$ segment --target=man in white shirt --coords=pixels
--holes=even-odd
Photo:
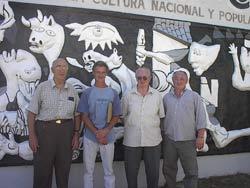
[[[159,167],[161,147],[160,144],[162,140],[161,134],[160,123],[160,119],[164,117],[164,110],[162,98],[158,91],[149,86],[151,78],[151,72],[149,68],[145,67],[142,67],[136,70],[136,77],[138,82],[137,87],[132,90],[125,95],[122,99],[122,107],[124,123],[125,130],[124,131],[124,139],[123,143],[125,146],[125,154],[124,158],[126,175],[128,184],[128,188],[137,188],[137,180],[138,172],[140,165],[141,158],[143,157],[144,161],[147,180],[147,188],[158,188],[159,171]]]

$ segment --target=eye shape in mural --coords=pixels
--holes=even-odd
[[[105,45],[107,45],[109,49],[112,49],[112,42],[118,45],[118,42],[122,43],[120,44],[124,44],[124,43],[117,30],[115,27],[108,23],[107,23],[95,21],[93,22],[89,22],[83,25],[77,23],[73,23],[65,25],[67,28],[75,30],[70,34],[73,36],[80,36],[78,40],[79,41],[85,41],[86,49],[88,49],[91,43],[93,49],[95,49],[99,44],[101,47],[103,51],[105,49]]]

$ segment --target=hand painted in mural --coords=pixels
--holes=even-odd
[[[191,65],[193,69],[197,76],[201,76],[202,75],[204,71],[208,70],[208,69],[215,61],[218,55],[220,49],[220,45],[215,44],[217,45],[208,46],[201,44],[200,44],[196,42],[192,42],[189,53],[188,57],[188,61]]]
[[[22,22],[25,26],[30,28],[32,32],[31,33],[29,39],[30,47],[29,47],[32,52],[40,54],[43,54],[47,60],[49,65],[50,70],[52,65],[53,61],[58,58],[60,54],[64,44],[65,36],[63,27],[57,23],[52,15],[51,14],[48,18],[47,16],[43,16],[40,10],[36,10],[38,15],[39,16],[31,18],[28,20],[23,17],[23,15],[21,20]],[[51,69],[48,78],[51,79],[53,76]]]
[[[243,46],[241,47],[240,62],[239,61],[237,48],[233,42],[229,47],[230,51],[228,52],[231,53],[233,58],[234,66],[234,71],[232,77],[232,86],[241,91],[246,91],[250,90],[250,57],[249,53],[245,47]],[[242,76],[241,72],[240,63],[242,68],[245,72],[244,79]]]
[[[124,43],[117,30],[114,26],[108,23],[95,21],[93,22],[89,22],[83,25],[82,25],[78,23],[73,23],[65,25],[68,28],[74,30],[71,34],[73,36],[80,36],[78,40],[79,41],[85,41],[85,47],[87,50],[91,44],[92,46],[93,51],[99,44],[103,51],[105,49],[105,45],[107,45],[109,49],[112,49],[112,42],[118,45],[118,42],[122,43],[120,44],[124,44]]]
[[[4,51],[0,56],[0,67],[6,79],[6,90],[0,97],[0,131],[5,133],[12,132],[15,134],[28,135],[27,129],[25,126],[27,123],[26,108],[34,92],[36,87],[40,80],[41,76],[41,69],[36,59],[33,55],[26,51],[20,49],[16,50],[12,49],[10,53]]]
[[[13,25],[15,21],[14,14],[14,13],[11,7],[9,6],[8,1],[1,1],[0,4],[0,16],[4,17],[3,18],[3,21],[1,18],[0,23],[0,44],[3,41],[4,35],[5,30]]]

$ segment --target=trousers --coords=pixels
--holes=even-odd
[[[33,188],[52,188],[52,183],[53,169],[55,169],[55,173],[56,183],[58,188],[68,188],[68,182],[70,169],[72,158],[72,148],[71,143],[73,135],[73,129],[74,127],[72,119],[59,125],[55,123],[48,122],[42,121],[36,121],[35,128],[36,133],[38,140],[39,147],[37,152],[34,155],[34,161],[33,159],[34,169]]]
[[[114,147],[114,143],[108,143],[107,145],[103,145],[93,141],[89,139],[84,136],[83,160],[84,174],[83,178],[84,180],[84,188],[93,188],[93,180],[94,180],[93,176],[97,152],[100,151],[101,158],[102,160],[102,164],[104,172],[104,187],[107,188],[115,188],[115,176],[113,170]]]

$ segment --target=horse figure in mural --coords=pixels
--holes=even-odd
[[[29,38],[30,47],[29,47],[32,52],[40,54],[43,54],[47,60],[49,65],[49,79],[53,79],[53,74],[51,70],[50,70],[52,66],[53,61],[58,58],[64,45],[65,35],[63,27],[57,23],[52,15],[51,14],[48,18],[47,16],[43,16],[40,10],[36,10],[38,15],[39,16],[31,18],[28,20],[26,19],[22,16],[21,20],[23,24],[31,29],[32,31]]]
[[[17,50],[12,49],[10,53],[7,53],[5,50],[0,56],[0,67],[6,79],[6,88],[3,89],[5,90],[0,97],[0,132],[6,133],[11,132],[15,134],[28,135],[26,124],[27,126],[27,118],[26,109],[38,83],[39,83],[41,76],[41,69],[35,57],[27,51],[19,49]]]

